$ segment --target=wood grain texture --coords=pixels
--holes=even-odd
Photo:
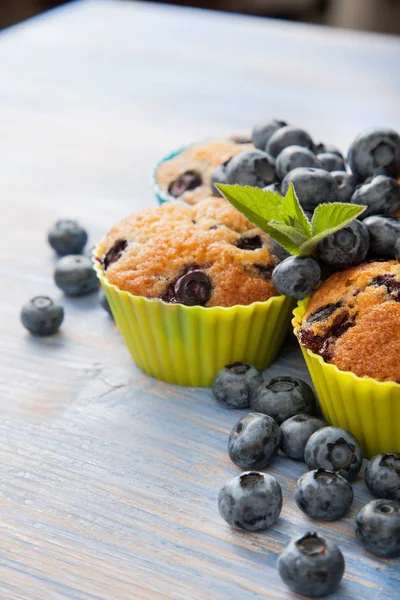
[[[219,408],[208,390],[172,387],[150,379],[135,369],[112,323],[93,296],[77,300],[63,299],[67,317],[59,335],[46,340],[28,336],[19,324],[19,308],[26,299],[41,292],[60,297],[51,280],[55,260],[45,241],[47,227],[58,216],[77,217],[90,229],[92,243],[125,213],[155,204],[149,183],[152,166],[163,154],[191,140],[248,130],[253,123],[274,115],[304,126],[317,138],[345,147],[362,128],[377,123],[400,128],[399,95],[400,44],[398,40],[241,17],[134,3],[95,0],[70,5],[5,32],[0,36],[0,200],[1,206],[0,271],[2,290],[0,297],[0,531],[1,537],[0,598],[8,600],[239,600],[296,598],[281,584],[275,567],[276,555],[291,537],[312,527],[339,541],[346,559],[346,576],[334,599],[392,600],[400,597],[400,561],[378,559],[360,549],[352,532],[355,513],[370,497],[361,479],[355,483],[355,502],[348,517],[330,526],[310,521],[295,507],[291,493],[305,466],[280,456],[269,469],[281,482],[284,494],[282,517],[267,533],[246,535],[230,531],[215,509],[218,490],[225,480],[237,473],[226,453],[227,434],[242,413]],[[268,374],[296,373],[308,377],[293,338]]]

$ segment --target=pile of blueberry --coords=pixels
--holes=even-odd
[[[338,149],[330,144],[315,144],[307,132],[279,119],[254,127],[252,134],[252,140],[256,148],[239,153],[224,165],[218,167],[212,176],[213,193],[220,194],[214,184],[221,183],[246,185],[274,191],[285,195],[292,182],[300,203],[309,219],[319,203],[344,202],[367,206],[361,217],[320,242],[315,257],[293,257],[273,240],[272,250],[283,262],[276,267],[272,279],[277,291],[300,300],[311,292],[320,279],[336,270],[358,265],[365,260],[386,259],[400,258],[400,219],[393,216],[400,208],[400,135],[389,128],[371,128],[359,134],[350,146],[346,160]]]
[[[268,466],[280,450],[290,458],[306,462],[308,471],[297,480],[294,496],[297,506],[309,517],[325,521],[334,521],[344,516],[352,504],[354,495],[351,483],[357,476],[362,466],[362,453],[359,443],[352,434],[342,428],[329,426],[315,415],[317,408],[314,392],[305,381],[286,376],[277,377],[264,382],[262,373],[252,366],[238,362],[225,367],[217,374],[212,388],[215,398],[229,408],[250,408],[252,412],[241,418],[234,426],[229,436],[228,451],[231,461],[245,472],[228,481],[219,492],[218,505],[221,516],[234,528],[251,531],[264,530],[276,523],[282,508],[282,489],[275,477],[260,471]],[[400,454],[380,454],[370,460],[365,472],[365,483],[376,500],[372,500],[359,511],[355,523],[356,536],[366,549],[379,556],[388,557],[400,556]],[[281,578],[292,591],[309,596],[318,597],[331,593],[341,580],[345,566],[343,556],[337,545],[319,534],[307,532],[301,537],[290,542],[278,557],[278,568]]]
[[[57,221],[48,233],[48,242],[60,258],[57,263],[54,274],[55,284],[68,296],[83,296],[98,290],[99,282],[92,264],[91,257],[82,253],[86,245],[88,238],[87,232],[76,221],[64,219]],[[48,336],[56,333],[64,320],[64,309],[62,305],[47,296],[36,296],[23,306],[21,312],[21,319],[23,324],[32,334],[40,336]],[[103,292],[99,292],[100,303],[111,316],[111,312],[107,300]]]

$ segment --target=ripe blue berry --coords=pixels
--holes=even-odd
[[[265,151],[267,143],[272,135],[279,129],[287,125],[285,121],[274,119],[271,121],[266,123],[262,123],[255,126],[252,132],[252,140],[255,147],[261,150]]]
[[[361,217],[364,218],[373,215],[390,215],[400,207],[400,186],[396,180],[390,177],[378,175],[356,188],[351,198],[351,203],[367,206],[367,208]]]
[[[61,258],[57,263],[54,276],[56,285],[66,294],[73,296],[85,295],[98,289],[99,283],[91,261],[88,257],[79,255],[71,255]]]
[[[357,515],[355,523],[355,532],[358,538],[365,548],[376,555],[386,557],[393,557],[400,556],[400,502],[395,500],[379,499],[370,502],[361,509]]]
[[[292,145],[285,148],[280,152],[276,160],[276,170],[278,178],[281,180],[292,170],[299,167],[305,167],[324,168],[322,164],[313,152],[307,148],[300,146]]]
[[[356,185],[356,181],[354,175],[349,173],[345,171],[337,170],[339,171],[332,171],[331,175],[335,180],[338,186],[337,193],[337,201],[346,203],[349,202],[355,190]]]
[[[319,153],[318,158],[321,164],[322,164],[322,168],[330,172],[335,171],[345,171],[346,167],[345,163],[342,157],[341,157],[335,153],[327,152],[323,153]]]
[[[223,184],[227,184],[226,172],[227,162],[217,166],[213,172],[211,176],[211,182],[212,194],[215,196],[221,196],[220,191],[216,188],[215,184],[219,183]]]
[[[307,515],[312,518],[328,521],[334,521],[344,516],[347,512],[352,504],[354,495],[352,487],[346,479],[337,473],[319,468],[308,472],[301,476],[297,482],[294,497],[297,505]]]
[[[305,461],[308,469],[313,470],[317,468],[322,468],[328,470],[336,471],[350,482],[357,476],[362,464],[362,452],[358,442],[352,434],[342,428],[329,426],[321,429],[312,434],[307,443],[305,449]]]
[[[307,441],[314,432],[321,428],[326,426],[326,422],[316,417],[304,413],[302,414],[297,414],[283,421],[280,426],[281,430],[281,450],[290,458],[295,460],[304,461],[304,452]]]
[[[250,404],[250,399],[253,392],[263,381],[263,377],[261,372],[253,366],[240,362],[236,362],[224,367],[216,376],[212,385],[212,390],[216,399],[223,404],[232,408],[247,408]]]
[[[343,156],[341,152],[337,147],[332,144],[328,143],[321,143],[323,142],[319,143],[315,146],[315,152],[317,155],[325,153],[332,153],[337,155],[342,158],[343,158]]]
[[[282,507],[282,493],[280,485],[273,476],[255,471],[249,471],[230,479],[220,490],[218,498],[218,506],[220,514],[229,525],[238,529],[252,531],[263,530],[273,525],[279,517]]]
[[[277,265],[272,272],[272,282],[279,293],[297,299],[302,299],[310,294],[320,280],[321,274],[321,269],[317,262],[312,257],[306,257],[290,256]]]
[[[325,170],[308,167],[299,167],[288,173],[281,184],[282,196],[286,195],[290,183],[294,184],[295,191],[302,208],[305,210],[313,211],[319,203],[327,203],[336,202],[338,198],[338,187],[336,182],[330,173]]]
[[[270,137],[266,146],[266,150],[272,157],[277,157],[282,150],[288,146],[295,145],[305,147],[313,151],[313,141],[307,132],[297,127],[288,125],[279,129]]]
[[[279,450],[281,438],[281,433],[278,424],[270,417],[264,414],[256,413],[250,413],[238,421],[233,428],[230,434],[228,444],[228,453],[233,463],[242,469],[246,470],[253,469],[263,469],[274,459]]]
[[[291,256],[291,254],[280,245],[277,241],[272,238],[269,238],[269,246],[272,253],[273,254],[282,261]]]
[[[374,215],[365,219],[363,223],[368,229],[370,236],[370,255],[374,258],[385,258],[394,259],[395,255],[395,246],[400,235],[400,218]]]
[[[264,188],[267,185],[273,183],[276,178],[275,171],[275,160],[265,152],[256,149],[242,152],[234,156],[229,162],[226,169],[226,178],[228,184],[239,184],[243,186],[248,186]]]
[[[62,306],[54,301],[50,298],[45,296],[37,296],[32,299],[23,306],[21,312],[21,320],[26,329],[31,333],[40,336],[46,336],[51,335],[57,332],[63,321],[64,317],[64,311]]]
[[[203,181],[202,180],[201,174],[195,171],[188,170],[180,175],[179,174],[178,178],[171,183],[168,189],[170,195],[177,198],[183,194],[187,191],[193,190],[202,185]]]
[[[361,263],[367,255],[370,244],[370,237],[368,229],[360,220],[354,220],[345,227],[321,240],[317,247],[320,259],[327,264],[339,269],[355,266]]]
[[[388,128],[370,128],[359,134],[349,148],[348,157],[349,164],[353,173],[363,180],[376,174],[381,174],[396,177],[400,177],[400,137],[397,132]]]
[[[286,376],[281,376],[266,381],[257,387],[253,393],[251,399],[251,407],[252,411],[265,414],[271,417],[279,424],[291,417],[300,413],[311,414],[315,414],[316,406],[315,396],[310,386],[305,382],[299,379]]]
[[[335,543],[315,533],[308,532],[303,536],[290,542],[283,550],[278,558],[278,568],[280,576],[291,591],[309,597],[320,597],[330,594],[339,584],[344,574],[345,566],[343,555]]]
[[[63,219],[57,221],[48,232],[48,241],[52,248],[61,256],[72,254],[80,254],[86,244],[88,238],[87,233],[76,220]]]
[[[389,454],[381,454],[374,457],[370,460],[366,468],[365,475],[365,483],[373,495],[378,498],[386,498],[400,501],[400,454],[391,453]]]

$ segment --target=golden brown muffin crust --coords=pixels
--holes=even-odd
[[[159,186],[162,190],[167,191],[172,182],[176,180],[179,176],[188,171],[194,171],[200,174],[203,184],[193,190],[190,190],[178,197],[189,204],[194,204],[205,198],[209,197],[212,193],[211,188],[211,176],[216,167],[224,163],[237,154],[246,150],[254,149],[253,143],[238,143],[229,139],[218,139],[191,146],[183,151],[175,157],[164,162],[158,167],[156,175],[156,180]]]
[[[368,376],[382,381],[391,380],[400,382],[400,264],[394,261],[368,263],[334,274],[314,293],[308,305],[299,334],[299,338],[303,345],[322,355],[325,360],[336,365],[339,369],[353,372],[359,376]]]
[[[206,274],[211,283],[211,296],[205,306],[231,306],[239,304],[247,305],[257,301],[264,301],[277,294],[271,280],[271,273],[278,260],[269,251],[269,238],[222,198],[211,197],[193,206],[170,203],[125,218],[116,226],[112,228],[100,245],[99,254],[105,267],[108,281],[122,289],[141,296],[164,299],[169,286],[189,270],[199,270]],[[108,266],[108,257],[115,258],[115,248],[120,248],[122,242],[125,247],[121,252],[117,252],[118,258]],[[246,249],[249,244],[258,248]]]

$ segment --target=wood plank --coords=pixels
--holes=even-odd
[[[306,127],[315,138],[330,141],[345,149],[352,138],[367,125],[383,123],[400,129],[400,115],[398,110],[400,49],[399,39],[146,4],[95,0],[70,5],[0,34],[0,137],[0,189],[1,199],[0,274],[4,283],[0,300],[0,454],[2,558],[0,562],[0,598],[16,600],[173,600],[295,599],[280,582],[275,566],[277,554],[291,536],[314,527],[338,541],[346,557],[346,576],[334,599],[392,600],[400,597],[399,561],[381,560],[360,550],[351,525],[356,512],[370,497],[360,477],[355,484],[355,501],[349,516],[335,524],[313,523],[299,512],[292,497],[296,480],[306,468],[280,455],[268,471],[276,475],[283,487],[284,505],[278,524],[266,533],[245,535],[231,531],[217,514],[216,499],[221,484],[239,471],[230,463],[226,450],[228,433],[243,411],[226,411],[215,403],[209,390],[173,387],[150,379],[135,368],[112,323],[93,296],[75,300],[63,298],[67,317],[59,335],[45,340],[29,337],[19,324],[19,306],[34,294],[48,293],[61,298],[51,279],[55,261],[45,239],[48,226],[57,217],[77,217],[89,228],[92,244],[123,214],[155,204],[149,182],[153,165],[163,154],[190,141],[248,130],[254,122],[275,115]],[[289,338],[282,355],[265,375],[290,373],[308,377],[294,339]]]

